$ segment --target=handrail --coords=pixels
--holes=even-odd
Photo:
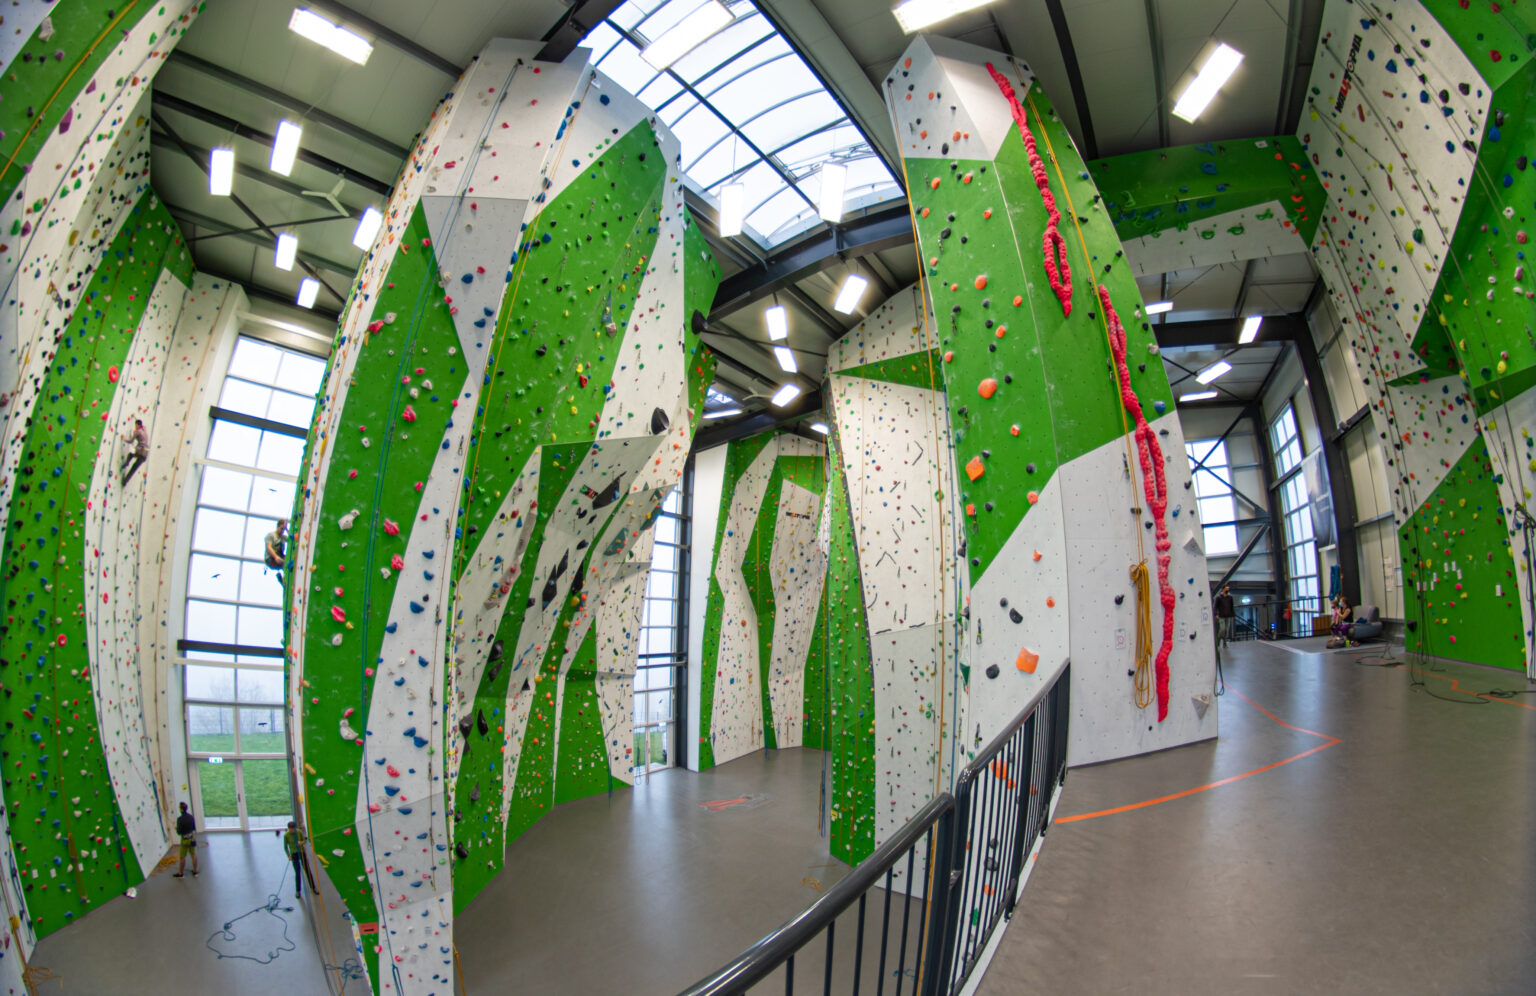
[[[1028,703],[1003,730],[994,737],[983,750],[977,753],[975,757],[956,778],[957,796],[961,784],[973,781],[986,768],[990,761],[1005,745],[1018,729],[1026,723],[1035,710],[1055,688],[1058,682],[1069,674],[1070,660],[1068,660],[1055,679],[1037,691]]]
[[[760,981],[782,964],[784,960],[809,942],[882,878],[889,867],[954,808],[955,799],[945,791],[930,801],[867,859],[855,866],[850,873],[802,911],[771,932],[728,964],[681,992],[678,996],[698,996],[726,992],[739,992]]]
[[[905,857],[910,871],[915,850],[927,834],[927,877],[918,950],[919,983],[914,991],[925,994],[950,993],[974,967],[974,958],[960,959],[961,979],[950,982],[956,968],[955,949],[963,889],[976,887],[967,876],[969,817],[980,774],[1005,750],[1023,751],[1019,734],[1032,743],[1043,736],[1043,754],[1028,762],[1050,781],[1064,781],[1070,673],[1068,661],[1052,681],[1041,688],[1005,727],[957,776],[954,793],[944,792],[929,801],[890,838],[823,895],[725,965],[681,992],[678,996],[725,996],[743,993],[780,968],[787,967],[786,992],[792,987],[795,955],[825,932],[828,945],[827,982],[830,986],[832,933],[838,917],[859,903],[858,935],[864,934],[864,901],[868,892],[884,879],[887,891],[896,865]],[[1042,808],[1029,801],[1036,796],[1027,776],[1011,794],[1017,797],[1010,819],[1016,820],[1015,853],[1009,855],[1007,915],[1013,914],[1013,900],[1028,843],[1044,833],[1049,820],[1050,789],[1041,794]],[[980,936],[984,941],[998,921],[996,911]],[[907,883],[909,901],[915,897],[916,881]],[[985,818],[997,818],[988,801]],[[997,865],[987,868],[988,877],[998,872]],[[1048,699],[1052,704],[1043,714],[1039,711]],[[856,960],[855,987],[859,977]]]

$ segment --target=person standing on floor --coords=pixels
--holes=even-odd
[[[289,821],[283,837],[284,850],[294,867],[296,897],[301,898],[303,882],[307,879],[312,894],[319,894],[304,850],[306,838],[298,828],[295,821]]]
[[[1229,646],[1231,641],[1235,622],[1235,608],[1229,584],[1223,586],[1215,601],[1215,606],[1218,626],[1217,631],[1219,646]]]
[[[145,463],[149,454],[149,441],[147,431],[142,420],[135,419],[135,427],[126,439],[133,445],[133,450],[125,456],[121,466],[121,485],[125,486],[136,470]]]
[[[198,864],[195,850],[196,846],[195,838],[196,828],[194,817],[189,813],[187,802],[180,802],[180,814],[176,822],[176,831],[180,839],[178,871],[172,877],[183,877],[188,853],[192,859],[192,874],[195,878],[198,874]]]

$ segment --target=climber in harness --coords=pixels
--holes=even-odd
[[[265,538],[264,560],[267,567],[278,573],[281,581],[281,572],[285,565],[285,551],[287,519],[278,519],[273,531],[267,534]]]

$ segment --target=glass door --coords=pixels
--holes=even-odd
[[[210,830],[257,830],[285,827],[292,809],[286,754],[285,715],[282,703],[282,668],[271,663],[234,665],[192,659],[183,665],[188,755],[190,759],[199,828]]]

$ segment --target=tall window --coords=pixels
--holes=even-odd
[[[285,826],[291,810],[284,719],[282,586],[279,574],[264,563],[265,538],[292,509],[307,430],[324,370],[324,360],[241,336],[237,343],[216,405],[211,410],[212,427],[206,452],[194,465],[197,494],[188,567],[184,635],[177,645],[183,667],[189,769],[200,825],[208,829],[258,829]]]
[[[650,576],[642,610],[642,622],[634,688],[635,757],[634,768],[636,773],[677,765],[678,743],[675,730],[686,661],[687,578],[689,567],[689,512],[686,485],[692,473],[684,474],[684,486],[673,490],[665,499],[654,527],[654,542]]]
[[[1269,426],[1276,467],[1284,525],[1290,601],[1293,612],[1291,633],[1306,634],[1312,631],[1312,621],[1320,610],[1318,564],[1311,507],[1304,473],[1301,468],[1304,456],[1293,408],[1288,404]]]
[[[1224,440],[1198,440],[1186,443],[1203,532],[1205,551],[1208,556],[1235,555],[1239,550],[1236,520],[1236,508],[1231,482],[1231,472]]]

